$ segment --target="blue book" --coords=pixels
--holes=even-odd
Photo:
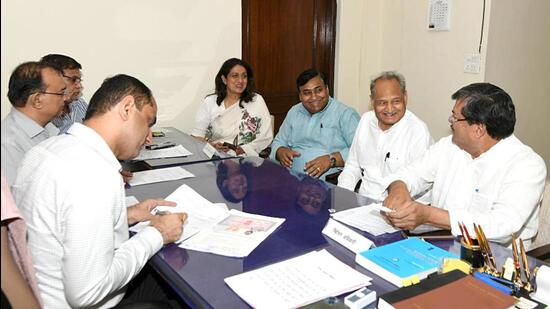
[[[419,238],[413,237],[358,253],[355,260],[359,264],[382,278],[399,287],[405,285],[409,282],[416,282],[427,277],[427,275],[437,270],[440,266],[445,258],[459,258],[456,255],[435,246]]]

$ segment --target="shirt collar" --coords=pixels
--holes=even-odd
[[[12,108],[10,112],[11,116],[16,124],[20,127],[23,132],[32,139],[33,138],[43,132],[45,128],[41,126],[28,116],[15,108]]]
[[[94,130],[80,123],[74,123],[67,131],[67,133],[75,137],[83,143],[87,145],[95,151],[117,170],[121,170],[122,166],[109,147],[105,140]]]

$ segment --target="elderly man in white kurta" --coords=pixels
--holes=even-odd
[[[348,189],[353,191],[360,179],[361,183],[358,193],[377,201],[382,201],[385,197],[386,186],[382,182],[383,178],[397,171],[400,167],[405,166],[423,155],[433,142],[426,124],[411,112],[407,110],[407,94],[405,80],[401,74],[391,71],[382,73],[371,81],[370,87],[371,91],[371,102],[373,109],[362,116],[355,135],[344,169],[338,179],[338,186]]]

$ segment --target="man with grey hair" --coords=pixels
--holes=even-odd
[[[395,172],[401,167],[410,163],[422,155],[433,142],[426,124],[411,112],[407,110],[407,95],[405,79],[400,73],[393,71],[385,71],[372,80],[370,86],[372,110],[363,115],[357,128],[353,142],[343,171],[338,179],[338,186],[351,190],[355,188],[359,180],[363,181],[359,189],[360,194],[377,201],[383,200],[386,187],[382,185],[382,179],[390,174]]]

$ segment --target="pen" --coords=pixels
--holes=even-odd
[[[496,262],[493,256],[491,251],[490,246],[486,237],[482,229],[481,225],[478,225],[479,232],[482,237],[482,240],[485,245],[487,252],[487,254],[491,263],[491,265],[496,272],[497,267]]]
[[[169,148],[176,146],[176,144],[172,142],[163,142],[165,143],[158,144],[154,144],[146,145],[145,148],[149,150],[155,150]]]
[[[514,281],[517,282],[517,280],[520,280],[521,276],[521,272],[519,260],[519,256],[516,241],[516,237],[514,232],[512,235],[512,242],[513,256],[515,271]]]
[[[462,223],[460,222],[458,222],[458,226],[460,229],[460,234],[462,234],[462,238],[464,238],[464,242],[468,245],[470,245],[470,242],[469,244],[467,237],[466,239],[466,234],[464,232],[464,228],[462,227]]]
[[[527,281],[530,282],[530,272],[528,264],[528,262],[525,249],[523,240],[521,238],[520,240],[520,248],[522,256],[523,263],[524,269],[526,276]]]

